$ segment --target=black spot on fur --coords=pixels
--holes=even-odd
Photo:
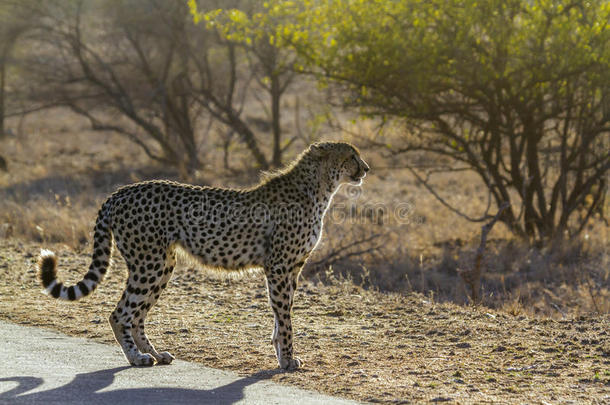
[[[68,291],[68,296],[69,300],[74,300],[76,299],[75,295],[74,286],[70,286],[67,291]]]
[[[60,295],[60,293],[62,285],[61,283],[57,283],[53,289],[52,288],[51,294],[54,298],[58,298]]]
[[[77,283],[78,288],[79,288],[83,296],[85,296],[89,294],[89,290],[88,288],[83,281],[81,281]]]

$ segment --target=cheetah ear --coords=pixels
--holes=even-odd
[[[315,157],[326,157],[328,154],[328,150],[325,149],[317,143],[315,144],[310,145],[309,150],[310,154]]]

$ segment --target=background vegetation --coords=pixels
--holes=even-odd
[[[610,6],[605,1],[415,1],[209,1],[169,2],[158,0],[53,0],[45,2],[2,0],[0,12],[0,237],[63,243],[78,251],[87,249],[96,210],[107,194],[122,184],[161,176],[203,184],[241,186],[255,183],[260,170],[281,166],[315,139],[342,139],[356,143],[373,168],[362,189],[344,188],[328,216],[325,242],[310,262],[303,276],[324,281],[345,277],[364,287],[403,293],[419,290],[432,298],[463,303],[469,299],[458,274],[473,268],[482,226],[506,205],[490,235],[483,259],[482,302],[516,314],[524,312],[563,317],[575,312],[610,312],[608,233],[608,175],[610,168]]]

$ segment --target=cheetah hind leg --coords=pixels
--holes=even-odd
[[[109,321],[115,336],[115,338],[121,347],[125,356],[129,363],[135,366],[154,366],[155,359],[151,354],[139,352],[132,335],[132,326],[130,322],[125,322],[125,318],[121,316],[124,312],[119,301],[119,304],[110,316]]]
[[[155,359],[158,364],[169,364],[176,358],[168,352],[157,352],[153,345],[145,334],[144,326],[146,317],[149,311],[156,303],[160,295],[165,288],[171,276],[176,263],[174,250],[168,252],[168,257],[162,272],[156,273],[157,280],[157,284],[149,290],[145,305],[140,309],[139,319],[136,320],[136,327],[133,333],[134,340],[139,350],[144,353],[150,353]]]
[[[148,298],[146,305],[146,309],[141,310],[140,318],[136,320],[136,327],[134,328],[133,335],[134,340],[137,347],[141,352],[151,354],[155,359],[158,364],[169,364],[176,358],[168,352],[157,352],[154,346],[148,338],[145,332],[145,320],[149,309],[156,303],[158,295],[153,292]]]
[[[169,364],[176,358],[168,352],[157,352],[153,345],[148,338],[145,333],[144,328],[144,319],[142,318],[135,329],[133,334],[134,340],[139,350],[144,353],[148,353],[153,356],[157,363],[158,364]]]

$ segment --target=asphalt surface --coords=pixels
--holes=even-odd
[[[130,367],[126,362],[118,346],[100,344],[86,339],[70,337],[50,331],[0,321],[0,404],[196,404],[324,404],[335,405],[356,403],[348,400],[326,396],[313,392],[277,384],[264,379],[274,373],[269,371],[247,377],[241,377],[229,372],[210,368],[197,364],[176,360],[171,365],[142,368]]]

